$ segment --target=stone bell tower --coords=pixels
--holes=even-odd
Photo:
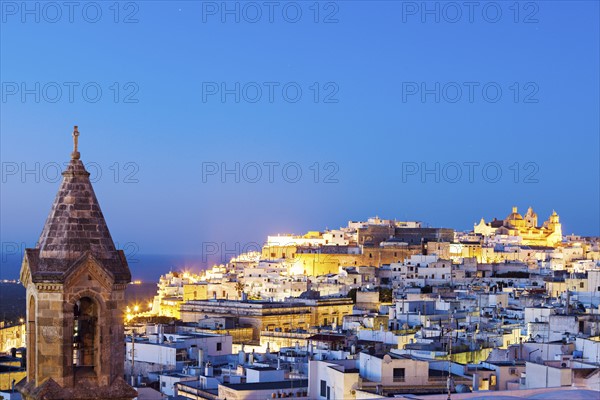
[[[76,125],[73,134],[74,148],[69,165],[63,173],[63,179],[35,249],[26,249],[19,277],[27,291],[27,380],[18,385],[24,399],[133,399],[138,393],[124,381],[124,330],[123,323],[124,293],[131,276],[123,251],[116,249],[89,179],[89,175],[80,159],[78,148],[79,133]]]

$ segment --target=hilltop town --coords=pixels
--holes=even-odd
[[[361,399],[411,395],[415,398],[459,398],[507,395],[523,398],[535,395],[555,396],[562,390],[600,391],[600,275],[598,238],[563,236],[559,216],[555,211],[541,224],[531,206],[523,216],[515,206],[505,218],[477,222],[469,232],[424,227],[418,222],[371,218],[366,221],[352,221],[340,229],[268,237],[262,251],[242,254],[199,274],[188,271],[172,271],[162,276],[152,303],[128,309],[126,315],[128,333],[125,370],[139,385],[155,385],[163,394],[177,398],[248,399],[290,397],[317,399]]]

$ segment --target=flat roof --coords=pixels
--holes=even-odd
[[[358,373],[361,371],[357,368],[347,368],[342,365],[331,365],[327,367],[343,373]]]
[[[526,365],[525,361],[485,361],[489,364],[490,364],[498,366],[524,366]]]
[[[262,371],[277,370],[276,368],[269,366],[247,366],[246,369]]]
[[[311,340],[323,342],[335,342],[342,341],[346,339],[346,336],[342,335],[332,334],[328,334],[321,333],[310,336],[306,339]]]
[[[225,383],[219,384],[224,386],[238,391],[259,390],[279,389],[308,388],[308,379],[304,379],[300,380],[289,380],[270,382],[246,383],[233,384],[229,383]]]
[[[165,376],[181,378],[194,378],[194,376],[190,375],[184,374],[181,372],[166,372],[159,375]]]

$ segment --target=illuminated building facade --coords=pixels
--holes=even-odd
[[[496,220],[486,223],[483,218],[479,223],[474,225],[474,233],[485,236],[500,235],[519,237],[522,245],[556,247],[562,240],[562,228],[558,214],[554,211],[546,221],[540,226],[538,226],[538,216],[530,206],[524,217],[518,213],[517,207],[513,207],[512,212],[503,220]]]

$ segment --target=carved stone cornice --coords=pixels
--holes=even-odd
[[[41,292],[62,292],[63,290],[63,286],[62,284],[50,283],[36,283],[35,285],[36,291]]]

